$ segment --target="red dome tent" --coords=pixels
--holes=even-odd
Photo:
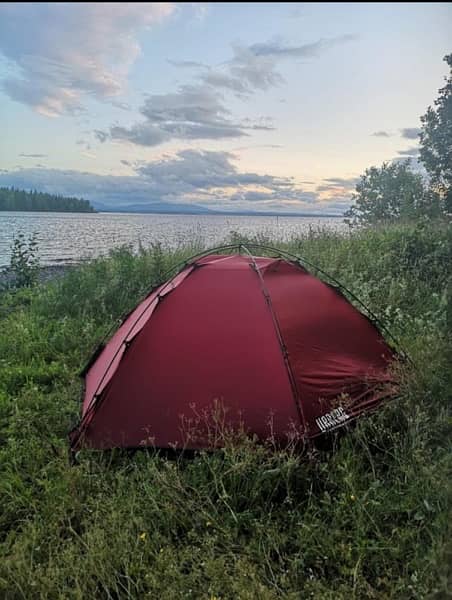
[[[298,262],[286,258],[254,257],[249,254],[203,255],[187,264],[177,275],[150,293],[125,320],[107,344],[94,356],[87,372],[81,423],[70,433],[71,449],[152,446],[166,448],[204,448],[212,444],[208,434],[218,404],[228,426],[240,427],[262,439],[272,436],[283,444],[295,432],[305,438],[311,438],[340,426],[376,406],[393,392],[389,367],[394,354],[374,324],[348,301],[339,290],[315,277]]]

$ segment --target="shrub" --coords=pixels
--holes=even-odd
[[[23,233],[20,231],[11,244],[11,250],[10,265],[4,271],[7,286],[15,288],[30,287],[34,285],[37,281],[40,267],[37,253],[38,249],[37,234],[33,234],[26,239]]]

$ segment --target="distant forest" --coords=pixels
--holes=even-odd
[[[42,212],[46,211],[59,212],[96,212],[88,200],[80,199],[72,197],[67,197],[40,192],[19,190],[14,188],[0,187],[0,211],[37,211]]]

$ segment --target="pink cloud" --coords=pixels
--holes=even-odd
[[[0,51],[19,74],[10,76],[2,82],[3,90],[13,99],[31,106],[39,112],[48,116],[54,116],[81,111],[83,96],[88,95],[103,100],[117,97],[125,90],[129,69],[140,53],[138,35],[144,30],[155,25],[171,15],[175,9],[175,5],[171,3],[7,3],[0,5]]]

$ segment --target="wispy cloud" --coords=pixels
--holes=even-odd
[[[404,128],[400,129],[401,136],[406,139],[418,139],[421,131],[421,128],[411,127],[409,128]]]
[[[314,42],[298,45],[290,45],[278,40],[271,40],[246,46],[238,45],[234,46],[234,56],[225,66],[227,76],[222,80],[219,76],[215,82],[210,74],[210,84],[231,89],[237,88],[239,92],[251,94],[257,90],[265,90],[281,84],[284,80],[277,68],[278,63],[284,60],[304,58],[306,59],[317,58],[330,49],[340,45],[354,41],[358,39],[356,35],[343,35],[330,38],[320,39]]]
[[[249,135],[251,130],[272,130],[271,123],[259,119],[255,121],[233,119],[226,105],[228,92],[240,96],[249,96],[259,90],[266,90],[282,83],[283,78],[276,69],[277,63],[282,60],[303,57],[317,57],[323,52],[337,45],[355,40],[355,36],[346,35],[297,46],[290,46],[275,42],[269,42],[247,46],[235,46],[230,60],[216,67],[210,67],[191,61],[172,61],[176,66],[187,67],[204,67],[192,84],[180,86],[176,92],[156,95],[148,95],[140,111],[144,119],[128,127],[117,125],[111,126],[108,131],[98,130],[94,133],[101,142],[111,139],[121,140],[144,146],[156,146],[174,139],[185,140],[218,139],[238,138]]]
[[[209,69],[210,67],[206,64],[194,61],[186,60],[177,60],[167,59],[167,62],[173,66],[178,68],[189,69],[196,69],[200,68]]]
[[[249,46],[250,52],[256,56],[264,56],[298,58],[310,58],[319,56],[323,52],[338,45],[358,40],[358,36],[350,34],[320,39],[312,43],[308,43],[300,45],[291,46],[278,41],[268,41],[264,43],[259,43]]]
[[[421,129],[416,127],[410,127],[408,128],[401,128],[398,130],[399,134],[402,138],[409,139],[418,139]],[[380,130],[370,134],[375,137],[384,137],[386,138],[393,137],[398,134],[389,132],[384,130]]]
[[[19,157],[28,158],[35,158],[33,159],[40,158],[45,158],[49,155],[45,154],[35,153],[32,154],[23,153],[19,154]]]
[[[402,156],[413,157],[417,157],[419,154],[419,147],[415,146],[416,147],[411,147],[407,149],[398,151],[398,155]]]
[[[231,150],[234,152],[244,151],[251,150],[255,150],[256,148],[273,149],[280,149],[284,148],[284,145],[280,144],[255,144],[251,145],[245,146],[240,146]]]
[[[83,111],[82,97],[86,95],[102,100],[116,98],[125,88],[128,71],[140,52],[138,37],[140,32],[167,17],[175,10],[172,3],[88,3],[3,3],[0,7],[0,52],[20,70],[20,76],[9,76],[0,83],[4,92],[11,98],[32,107],[41,113],[50,116]]]
[[[383,130],[382,130],[372,133],[371,135],[375,137],[382,137],[387,138],[392,137],[393,134]]]
[[[347,178],[336,177],[334,178],[328,178],[323,180],[331,185],[335,185],[345,187],[354,188],[355,185],[359,178],[355,177]]]
[[[342,207],[345,204],[350,204],[352,194],[355,189],[356,185],[359,180],[359,177],[351,177],[345,178],[341,177],[325,178],[321,184],[316,186],[315,190],[317,194],[319,194],[321,199],[330,203],[339,203]]]

